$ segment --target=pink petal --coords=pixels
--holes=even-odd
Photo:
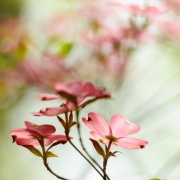
[[[38,112],[32,112],[31,114],[35,116],[56,116],[60,114],[62,114],[68,111],[69,110],[65,107],[51,107],[42,109]]]
[[[55,141],[67,141],[67,139],[65,135],[54,134],[52,135],[46,136],[46,138],[44,140],[44,144],[45,146],[49,146],[51,144]],[[72,137],[69,138],[72,139]]]
[[[75,111],[76,107],[74,103],[73,103],[69,100],[67,100],[66,103],[66,105],[65,105],[68,109],[73,111],[74,109]]]
[[[89,95],[92,96],[98,97],[104,94],[105,90],[105,88],[102,88],[96,87],[91,83],[86,83],[85,86],[86,89],[89,89]]]
[[[39,112],[31,112],[32,115],[37,116],[43,116],[45,115]]]
[[[108,144],[109,141],[95,132],[93,131],[90,132],[92,136],[96,138],[98,141],[103,143]]]
[[[48,146],[52,144],[54,140],[48,139],[44,139],[44,146]]]
[[[82,120],[84,123],[86,125],[92,130],[97,133],[101,136],[105,137],[105,136],[109,135],[109,126],[105,119],[99,115],[95,113],[92,112],[88,114],[88,119],[87,121],[84,117]]]
[[[118,114],[114,114],[116,115],[113,115],[111,119],[110,126],[112,130],[113,136],[118,137],[122,137],[128,135],[133,134],[139,131],[140,129],[141,128],[137,125],[133,123],[128,122],[124,117]]]
[[[148,142],[143,140],[132,138],[121,138],[117,141],[119,142],[113,143],[123,148],[130,149],[141,149],[145,147],[146,144],[147,146]]]
[[[65,83],[67,82],[56,83],[55,86],[55,90],[59,93],[65,92],[66,93],[72,96],[79,98],[78,104],[83,101],[86,97],[91,96],[98,98],[105,97],[110,97],[110,94],[106,92],[104,88],[97,88],[90,82],[84,83],[81,81],[75,81],[77,82]]]
[[[10,134],[13,138],[15,142],[19,145],[33,145],[34,143],[35,142],[39,144],[37,140],[34,136],[39,136],[40,134],[32,130],[25,129],[21,128],[17,129],[16,129],[10,132]]]
[[[41,135],[37,132],[33,131],[23,128],[17,128],[19,129],[12,130],[10,133],[11,136],[17,137],[28,138],[33,136],[37,136]]]
[[[36,145],[36,146],[40,145],[38,141],[38,140],[33,137],[34,138],[30,137],[28,138],[30,139],[26,138],[19,137],[16,139],[16,143],[19,145]]]
[[[50,139],[54,141],[67,141],[66,135],[52,134],[54,135],[50,135],[46,137],[46,138]],[[72,140],[72,137],[71,138]]]
[[[37,94],[37,97],[41,100],[45,100],[43,101],[50,100],[59,99],[62,97],[60,95],[54,94]]]
[[[137,13],[142,13],[142,9],[137,5],[135,4],[128,5],[124,5],[120,3],[116,2],[112,2],[111,5],[113,5],[125,10],[126,10],[132,13],[139,14]]]
[[[85,93],[84,97],[91,96],[98,98],[103,97],[110,97],[110,94],[105,91],[105,88],[103,88],[95,87],[92,83],[88,82],[84,84],[84,91],[86,91],[86,95]]]
[[[64,92],[68,94],[73,96],[77,96],[81,94],[83,91],[83,83],[80,81],[77,81],[73,82],[64,82],[56,83],[54,86],[55,90],[59,93]]]
[[[38,125],[27,121],[25,121],[25,124],[28,130],[29,129],[35,131],[42,135],[48,135],[53,134],[56,130],[56,128],[54,126],[46,124],[42,125]]]

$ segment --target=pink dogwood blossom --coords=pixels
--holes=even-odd
[[[141,128],[137,125],[128,121],[122,116],[118,114],[113,115],[111,119],[110,125],[108,124],[104,118],[97,114],[92,112],[91,111],[88,115],[88,119],[82,118],[82,120],[86,126],[88,126],[92,131],[90,132],[92,136],[93,136],[99,140],[101,142],[106,144],[110,141],[112,141],[112,144],[123,148],[132,149],[142,149],[146,144],[147,146],[148,142],[143,140],[132,138],[126,137],[124,137],[128,135],[137,133],[140,129]]]
[[[74,82],[69,82],[71,83],[64,82],[56,83],[55,86],[55,90],[60,94],[37,94],[37,97],[42,100],[50,100],[59,99],[63,97],[67,99],[65,104],[62,105],[64,106],[54,107],[49,107],[41,109],[39,112],[32,112],[32,115],[37,116],[56,116],[67,112],[76,110],[77,108],[81,108],[85,106],[84,102],[83,102],[85,98],[90,97],[95,97],[96,99],[103,98],[109,98],[111,97],[110,94],[105,91],[105,88],[102,88],[96,87],[91,83],[90,82],[84,83],[81,81],[76,81]],[[70,100],[75,98],[76,104],[72,101]],[[61,95],[62,93],[62,97]]]
[[[56,130],[56,129],[54,126],[46,124],[42,125],[38,125],[27,121],[25,121],[25,124],[26,128],[19,128],[11,131],[10,134],[12,137],[14,142],[15,142],[19,145],[27,145],[40,146],[39,141],[43,140],[44,141],[44,145],[47,146],[51,145],[54,141],[62,141],[66,142],[67,140],[66,136],[65,135],[53,134]]]
[[[105,91],[105,88],[100,88],[96,87],[91,83],[90,82],[84,83],[81,81],[76,81],[74,82],[64,82],[56,83],[55,86],[55,90],[59,93],[65,93],[72,96],[81,98],[82,100],[86,98],[87,97],[92,96],[97,98],[102,97],[110,97],[110,94]]]
[[[124,5],[120,3],[116,2],[112,2],[111,5],[113,5],[125,10],[130,12],[130,13],[142,15],[147,15],[148,17],[153,16],[161,15],[163,13],[167,10],[167,8],[161,9],[155,6],[151,6],[141,7],[140,6],[136,4]]]

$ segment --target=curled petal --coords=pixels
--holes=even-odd
[[[37,94],[36,96],[41,100],[45,101],[48,100],[52,100],[59,99],[62,97],[60,95],[54,94]]]
[[[59,93],[64,92],[68,94],[73,96],[77,96],[81,94],[83,90],[83,83],[81,81],[78,81],[74,82],[64,82],[56,83],[54,86],[55,90]]]
[[[123,137],[125,138],[121,138],[117,141],[119,142],[114,143],[114,144],[123,148],[130,149],[141,149],[145,147],[148,143],[148,142],[143,140],[132,138],[127,138]]]
[[[124,136],[137,133],[140,129],[140,126],[136,124],[132,123],[131,123],[128,121],[122,116],[118,114],[115,114],[111,119],[110,126],[112,130],[113,134],[113,136],[118,137],[124,137]]]
[[[30,137],[28,138],[19,138],[19,136],[16,140],[16,143],[19,145],[28,145],[39,146],[40,145],[37,139],[35,138]]]
[[[65,141],[66,142],[67,141],[67,137],[64,135],[55,134],[51,135],[46,136],[45,140],[44,138],[44,144],[45,146],[49,146],[51,144],[55,141]],[[73,139],[71,136],[70,139]]]
[[[51,107],[42,109],[38,112],[32,112],[32,115],[37,116],[56,116],[60,114],[62,114],[68,111],[68,108],[64,107]]]
[[[89,92],[88,95],[89,96],[93,96],[97,98],[104,97],[110,97],[110,94],[105,91],[105,88],[97,87],[95,87],[92,83],[88,82],[86,84],[85,82],[84,89],[87,90]]]
[[[56,83],[55,86],[55,90],[59,93],[65,93],[74,97],[82,99],[80,100],[81,102],[87,97],[92,96],[98,98],[104,97],[105,98],[109,98],[110,96],[110,94],[105,91],[105,88],[100,88],[96,87],[90,82],[84,83],[81,81],[75,81],[77,82],[72,82],[68,83],[64,82]]]
[[[14,137],[14,138],[18,137],[22,137],[27,138],[34,136],[39,136],[40,134],[38,132],[30,130],[23,128],[17,128],[19,129],[15,129],[10,132],[10,135]]]
[[[46,124],[42,125],[38,125],[27,121],[25,121],[25,124],[28,130],[29,129],[35,131],[42,135],[48,135],[53,134],[56,130],[54,126]]]
[[[31,112],[32,115],[37,116],[45,116],[45,115],[39,112]]]
[[[54,135],[51,135],[47,136],[47,138],[52,140],[55,141],[67,141],[67,139],[66,135],[52,134]],[[71,136],[70,139],[73,139]]]
[[[76,105],[72,102],[69,100],[67,100],[66,103],[66,105],[65,105],[68,109],[73,111],[74,110],[76,109]]]
[[[40,146],[39,140],[42,144],[43,141],[45,146],[49,146],[51,144],[55,141],[62,141],[62,143],[67,141],[67,139],[65,135],[57,134],[53,134],[56,130],[54,126],[48,124],[40,125],[35,124],[27,121],[25,121],[25,124],[27,128],[19,128],[11,131],[10,134],[12,136],[13,140],[13,142],[15,142],[19,145],[25,146],[26,145]],[[70,137],[71,139],[73,138],[71,137]]]

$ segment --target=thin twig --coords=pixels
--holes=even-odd
[[[44,145],[44,140],[38,142],[40,143],[42,149],[43,155],[43,160],[44,164],[48,171],[59,179],[64,180],[70,180],[63,177],[58,175],[52,171],[48,164],[47,159],[46,151]]]
[[[103,178],[103,176],[99,171],[91,162],[92,161],[88,161],[90,160],[86,158],[88,157],[84,156],[84,155],[72,142],[70,139],[68,134],[66,134],[67,139],[70,144],[77,150],[75,151],[78,151],[81,155],[82,157],[83,155],[84,159],[86,159],[87,162],[97,171],[102,178]]]
[[[104,172],[104,178],[103,179],[106,180],[107,174],[106,173],[107,162],[109,157],[110,146],[111,147],[112,141],[110,140],[107,148],[106,148],[106,154],[104,158],[104,162],[103,162],[103,172]],[[106,146],[105,146],[106,147]]]
[[[101,167],[91,155],[89,154],[84,145],[83,142],[80,129],[79,116],[79,112],[80,111],[76,110],[76,114],[77,126],[78,134],[80,143],[82,148],[86,154],[100,169],[104,172],[102,167],[101,169]],[[110,180],[110,179],[106,173],[106,175],[107,179]]]

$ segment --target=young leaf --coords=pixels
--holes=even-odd
[[[93,139],[90,138],[91,141],[98,154],[99,154],[104,157],[105,157],[105,155],[104,151],[97,141]]]
[[[112,156],[116,157],[115,154],[120,151],[116,151],[114,152],[109,152],[108,157],[108,159],[111,155]]]
[[[152,180],[162,180],[158,178],[151,178],[153,179],[149,179]]]
[[[29,150],[35,155],[39,157],[43,157],[40,151],[33,146],[31,145],[23,145],[23,147],[27,148]]]
[[[65,130],[66,128],[66,124],[62,118],[58,116],[57,117],[59,121],[62,125],[64,128]]]
[[[64,144],[68,141],[62,141],[64,140],[60,141],[57,141],[52,144],[46,151],[47,151],[53,147],[59,144]]]
[[[69,130],[72,125],[73,119],[73,114],[71,110],[69,117]]]
[[[78,123],[74,121],[74,123],[73,121],[71,127],[77,124]]]
[[[59,157],[57,155],[49,151],[47,153],[46,151],[46,156],[47,158],[52,157]]]
[[[59,50],[59,55],[63,57],[67,56],[70,52],[73,46],[74,45],[70,42],[65,42],[61,47],[60,52]]]

